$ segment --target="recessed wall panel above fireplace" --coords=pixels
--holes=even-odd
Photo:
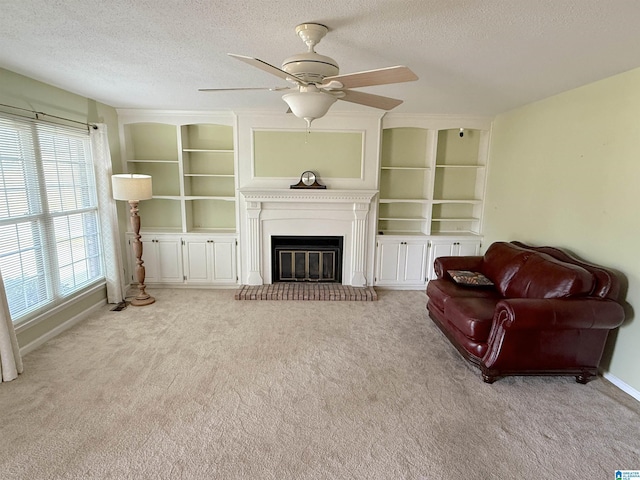
[[[257,130],[253,131],[254,173],[256,177],[277,177],[281,178],[296,177],[304,170],[317,170],[320,175],[326,178],[345,178],[361,179],[363,170],[363,132],[339,132],[317,131],[307,132],[283,130]]]

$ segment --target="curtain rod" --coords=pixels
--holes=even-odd
[[[40,120],[39,115],[58,119],[69,122],[75,123],[86,126],[88,128],[90,127],[94,129],[98,129],[97,124],[83,122],[63,117],[36,111],[10,105],[0,103],[0,106],[28,112],[35,116],[35,120]]]

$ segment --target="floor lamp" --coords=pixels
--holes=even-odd
[[[145,291],[146,287],[144,283],[145,277],[145,271],[142,258],[143,248],[140,233],[140,218],[138,214],[138,204],[140,200],[152,199],[152,177],[148,175],[138,174],[120,174],[112,176],[113,199],[128,201],[130,208],[130,221],[132,230],[135,235],[132,246],[136,260],[135,273],[139,288],[139,292],[137,296],[131,300],[130,304],[136,306],[142,306],[151,304],[155,302],[155,298],[151,296]]]

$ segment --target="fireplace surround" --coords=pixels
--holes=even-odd
[[[342,284],[361,287],[371,285],[374,249],[372,243],[375,238],[375,228],[371,221],[373,201],[378,191],[366,190],[313,190],[255,189],[245,188],[240,190],[242,198],[241,207],[243,266],[242,283],[249,285],[273,284],[273,264],[271,246],[271,236],[334,236],[343,238],[342,269]]]

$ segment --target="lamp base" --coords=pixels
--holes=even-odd
[[[130,303],[133,306],[144,306],[149,305],[155,302],[155,298],[149,295],[139,295],[131,300]]]

